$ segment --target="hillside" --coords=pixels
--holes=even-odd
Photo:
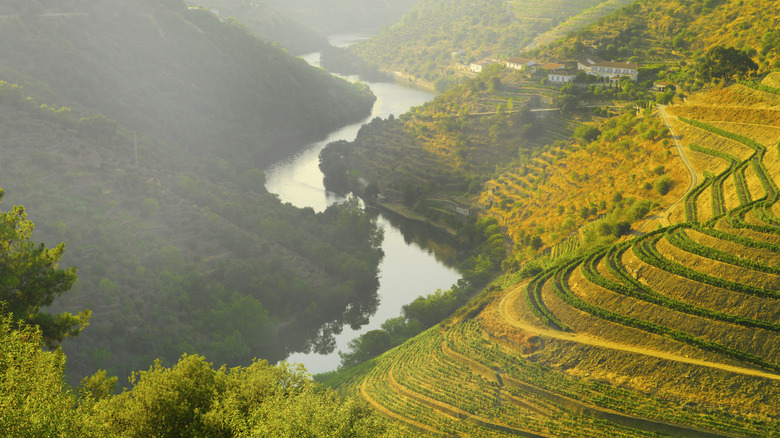
[[[353,51],[367,61],[377,64],[385,70],[402,72],[431,82],[453,74],[461,75],[468,71],[468,63],[483,58],[504,59],[521,54],[540,35],[550,32],[554,35],[557,28],[576,28],[590,23],[618,7],[627,4],[629,0],[571,0],[539,1],[535,0],[487,1],[463,0],[426,0],[420,2],[404,15],[400,22],[382,30],[379,34],[355,46]]]
[[[235,17],[245,25],[249,31],[259,38],[273,43],[277,43],[293,54],[304,54],[320,50],[329,44],[324,36],[319,34],[268,7],[264,4],[248,0],[188,0],[187,4],[193,7],[206,7],[220,16],[228,18]]]
[[[360,131],[354,142],[330,144],[321,154],[321,164],[328,186],[334,189],[348,187],[358,193],[376,194],[383,205],[407,215],[418,216],[456,233],[476,216],[487,215],[496,218],[505,235],[511,258],[521,262],[535,256],[540,248],[550,248],[579,234],[581,227],[599,217],[604,226],[588,236],[589,244],[622,235],[615,228],[618,223],[632,224],[644,218],[653,209],[672,202],[684,192],[686,175],[683,165],[671,152],[668,130],[650,108],[636,113],[637,99],[656,99],[656,95],[628,81],[619,88],[538,85],[547,74],[515,71],[493,67],[465,85],[458,86],[425,105],[393,120],[375,120]],[[577,133],[584,129],[592,129],[600,139],[584,139]],[[573,99],[584,109],[562,110],[558,107]],[[659,192],[655,185],[666,180],[668,188]],[[363,187],[360,178],[372,188]]]
[[[670,225],[594,251],[568,253],[558,258],[556,267],[543,271],[529,282],[508,274],[446,322],[382,356],[339,376],[342,389],[367,399],[381,413],[430,434],[477,434],[487,436],[650,436],[656,433],[688,437],[775,436],[780,429],[776,401],[780,395],[779,304],[780,247],[777,185],[780,180],[780,130],[776,112],[779,89],[736,84],[707,90],[667,109],[673,127],[698,176],[699,184],[685,194],[684,201],[665,213]]]
[[[395,175],[414,168],[423,202],[409,207],[433,222],[468,207],[480,221],[495,220],[504,235],[508,257],[501,264],[504,273],[476,298],[438,326],[363,364],[321,377],[328,384],[364,398],[378,411],[428,435],[511,436],[676,436],[693,437],[779,436],[780,426],[776,402],[780,388],[780,294],[779,235],[780,130],[775,28],[773,2],[639,1],[546,46],[525,53],[530,57],[570,64],[586,55],[640,63],[637,82],[624,78],[604,87],[583,75],[572,84],[545,87],[545,76],[493,67],[399,120],[378,122],[352,145],[333,145],[344,152],[344,172],[377,183],[378,201],[403,212],[404,185],[391,187]],[[528,137],[534,129],[498,131],[501,120],[512,120],[506,95],[512,96],[514,108],[556,109],[551,124],[536,123],[544,137]],[[448,179],[432,170],[446,166],[460,171],[461,186],[439,184]],[[389,155],[377,164],[364,164],[371,145]],[[520,90],[535,90],[536,98],[524,101],[519,98]],[[672,91],[656,91],[665,79],[677,88]],[[406,141],[399,141],[400,126],[406,127]],[[382,146],[383,134],[393,141]]]
[[[63,265],[78,267],[78,279],[72,291],[55,302],[52,311],[92,309],[91,325],[75,340],[66,340],[63,347],[69,358],[68,377],[75,381],[102,368],[123,378],[159,359],[171,365],[184,353],[202,353],[218,364],[246,365],[256,356],[279,361],[291,351],[332,350],[332,334],[345,324],[361,325],[376,306],[377,269],[382,235],[368,216],[350,203],[319,214],[285,205],[265,190],[263,171],[274,157],[293,153],[296,142],[363,115],[374,99],[366,90],[337,79],[249,35],[242,27],[223,23],[207,11],[187,8],[183,2],[102,1],[24,2],[16,10],[6,3],[1,13],[0,115],[4,139],[0,183],[7,193],[4,205],[23,204],[37,225],[34,240],[67,244]]]
[[[748,51],[760,67],[759,74],[770,72],[780,67],[780,33],[777,29],[780,18],[775,14],[772,2],[760,1],[721,0],[708,1],[688,0],[673,0],[661,2],[638,1],[600,20],[595,25],[583,28],[558,41],[529,54],[544,53],[549,56],[572,57],[572,48],[588,48],[603,59],[628,59],[633,57],[647,68],[651,75],[656,74],[684,86],[686,90],[699,87],[708,81],[697,77],[694,67],[702,62],[710,48],[720,45]]]
[[[143,130],[173,144],[186,144],[193,151],[233,161],[250,157],[256,163],[266,163],[288,153],[295,141],[307,140],[330,128],[358,118],[370,109],[373,99],[368,91],[334,79],[326,72],[308,67],[303,60],[291,57],[271,44],[257,39],[239,22],[223,23],[208,10],[187,8],[182,0],[163,3],[140,1],[75,2],[68,10],[68,4],[39,0],[25,7],[37,4],[44,14],[9,15],[2,19],[0,51],[5,81],[23,85],[28,94],[41,102],[64,102],[82,112],[98,112],[133,129]]]
[[[293,1],[283,0],[264,0],[265,4],[309,28],[323,35],[329,36],[355,33],[363,35],[376,31],[384,26],[393,24],[411,7],[416,4],[419,0],[399,0],[395,1],[379,0],[297,0]]]

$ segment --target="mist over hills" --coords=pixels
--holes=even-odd
[[[277,361],[293,350],[330,349],[330,334],[344,323],[360,324],[376,305],[376,268],[381,255],[381,235],[365,215],[353,206],[335,207],[322,215],[282,204],[264,189],[263,169],[317,135],[366,115],[374,100],[369,90],[334,77],[251,35],[239,22],[222,22],[208,10],[188,8],[182,1],[157,2],[135,1],[22,2],[6,6],[0,22],[0,47],[4,144],[0,183],[6,191],[5,205],[23,204],[38,227],[34,240],[66,243],[65,265],[79,267],[79,279],[72,292],[55,303],[56,310],[93,309],[90,327],[77,342],[64,342],[72,380],[102,368],[121,376],[149,365],[156,356],[171,364],[183,352],[203,352],[219,363],[246,364],[257,355]]]
[[[291,1],[279,0],[265,0],[264,3],[298,22],[324,35],[329,35],[356,32],[373,32],[386,25],[392,25],[411,7],[416,4],[418,0],[401,0],[397,1],[377,0],[295,0]]]
[[[261,2],[249,0],[208,0],[202,1],[188,0],[189,6],[203,6],[223,17],[240,17],[240,21],[257,37],[273,43],[277,43],[287,50],[294,54],[302,54],[320,50],[328,45],[325,35],[316,32],[277,12]]]

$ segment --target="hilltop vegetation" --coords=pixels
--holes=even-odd
[[[4,3],[2,23],[0,105],[4,142],[0,181],[8,193],[6,202],[25,205],[37,226],[34,239],[68,243],[62,264],[80,269],[72,292],[53,302],[55,312],[93,310],[89,327],[76,342],[65,341],[64,348],[72,364],[66,369],[72,381],[101,369],[123,378],[159,359],[170,365],[183,353],[201,353],[218,364],[245,365],[258,356],[275,362],[293,351],[333,349],[332,336],[344,324],[361,325],[376,307],[377,270],[382,234],[366,214],[350,203],[317,214],[285,205],[265,190],[263,172],[272,157],[290,153],[294,141],[365,114],[374,99],[367,91],[313,68],[247,33],[240,26],[223,23],[205,10],[188,10],[183,2],[23,2],[15,6]]]
[[[365,60],[377,64],[387,71],[398,71],[431,81],[450,75],[462,73],[466,70],[468,62],[487,57],[502,59],[518,55],[542,33],[553,30],[558,24],[566,20],[583,21],[580,25],[586,24],[628,1],[600,0],[570,0],[540,1],[536,0],[486,1],[464,0],[426,0],[418,3],[395,25],[385,28],[376,36],[355,46],[353,50]]]
[[[552,43],[547,47],[539,48],[529,54],[543,53],[547,55],[567,58],[580,55],[581,50],[591,48],[596,55],[606,59],[634,59],[645,67],[645,75],[639,80],[667,79],[676,83],[686,90],[699,88],[711,80],[702,76],[700,68],[706,63],[713,47],[734,48],[745,53],[757,63],[759,76],[780,67],[780,50],[778,46],[778,18],[766,1],[722,0],[718,1],[702,0],[673,0],[664,2],[638,1],[602,19],[596,24],[571,33],[568,37]],[[731,76],[716,78],[731,80]]]

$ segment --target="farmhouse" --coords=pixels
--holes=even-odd
[[[506,60],[506,66],[511,69],[518,70],[525,68],[532,68],[536,67],[540,65],[540,63],[534,60],[525,58],[514,57]]]
[[[486,58],[481,60],[470,63],[470,71],[476,73],[481,73],[485,67],[498,63],[498,61],[488,58]]]
[[[555,70],[548,73],[548,81],[554,83],[562,83],[573,82],[579,72],[575,70]]]
[[[578,62],[577,67],[579,71],[583,71],[589,73],[592,66],[600,62],[605,62],[601,59],[596,57],[591,56],[579,61]]]
[[[667,81],[662,81],[654,83],[653,87],[655,91],[664,92],[668,91],[669,90],[674,90],[676,87],[674,83]]]
[[[637,81],[638,64],[634,63],[607,61],[598,60],[597,58],[590,57],[578,62],[578,70],[603,78],[609,78],[611,82],[616,76],[617,78],[626,76],[630,77],[633,81]]]

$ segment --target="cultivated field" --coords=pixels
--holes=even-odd
[[[666,109],[700,182],[668,216],[672,224],[581,255],[574,251],[578,245],[567,241],[550,254],[555,266],[522,283],[509,276],[496,283],[491,303],[442,324],[356,370],[343,389],[363,396],[381,412],[428,434],[450,436],[582,436],[605,437],[669,435],[691,437],[780,436],[780,205],[780,111],[776,110],[779,90],[747,83],[700,94],[684,104]],[[533,198],[527,171],[524,175],[505,173],[501,187],[504,194],[512,187],[517,196]],[[565,188],[567,176],[552,171],[546,178]]]

